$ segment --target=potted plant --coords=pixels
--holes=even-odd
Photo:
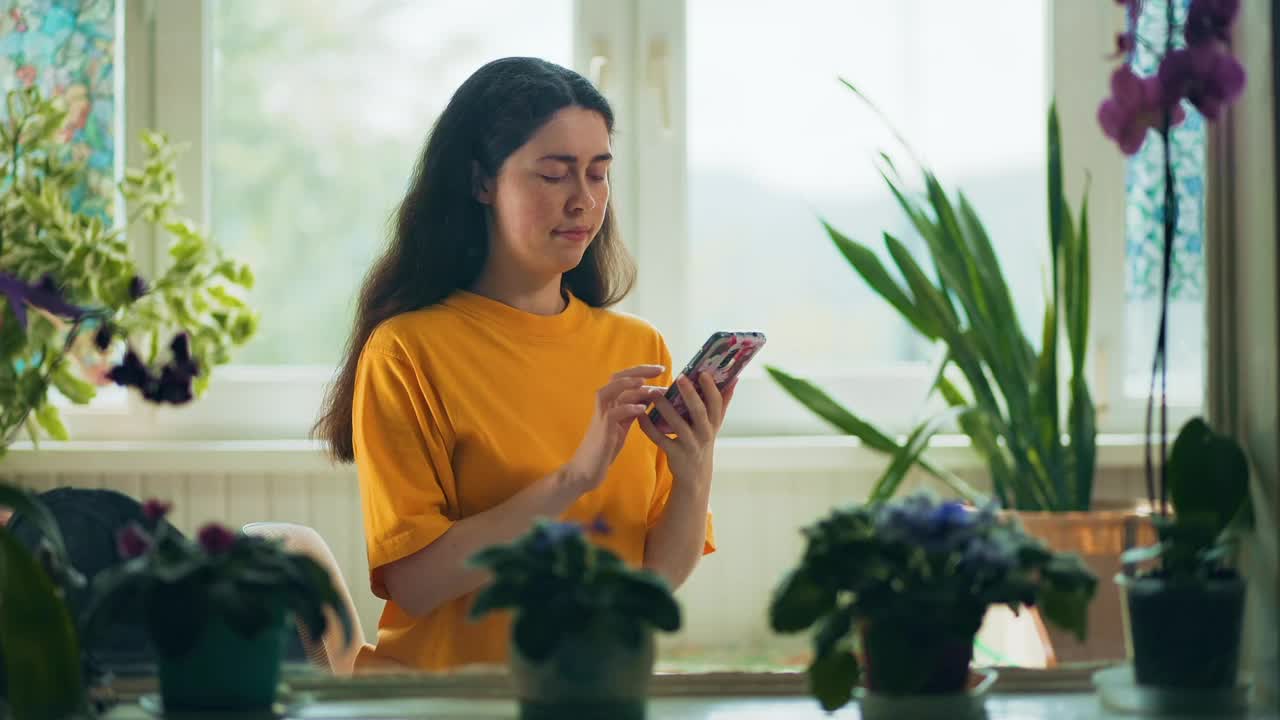
[[[974,639],[988,605],[1005,604],[1016,612],[1023,606],[1037,606],[1048,620],[1081,637],[1085,636],[1088,606],[1097,581],[1076,555],[1054,552],[1023,531],[1015,518],[999,515],[991,505],[978,510],[955,501],[941,502],[925,491],[907,497],[838,509],[803,531],[807,542],[802,558],[777,587],[769,608],[769,623],[776,632],[799,632],[813,627],[813,659],[808,669],[811,692],[829,712],[848,703],[861,682],[877,707],[901,717],[917,717],[928,705],[896,706],[884,699],[933,696],[932,710],[955,718],[969,701],[965,696]],[[864,718],[872,708],[864,705]]]
[[[476,595],[470,614],[475,618],[500,609],[514,610],[510,647],[510,667],[523,718],[608,718],[612,720],[644,719],[648,689],[655,659],[654,629],[672,633],[680,628],[681,612],[667,584],[653,572],[629,568],[614,552],[588,541],[585,531],[608,532],[599,519],[590,529],[576,524],[541,520],[526,535],[509,544],[490,547],[477,554],[471,563],[492,573],[493,581]]]
[[[113,383],[137,388],[147,401],[180,405],[205,391],[212,366],[229,361],[231,348],[245,343],[256,330],[257,317],[241,297],[254,281],[249,267],[227,256],[192,222],[177,215],[174,208],[181,198],[173,167],[176,151],[161,134],[143,133],[147,154],[143,168],[127,170],[118,188],[129,204],[128,224],[136,228],[151,227],[171,238],[166,269],[147,280],[131,258],[124,223],[115,224],[83,199],[84,162],[63,139],[68,113],[62,98],[44,98],[35,86],[7,93],[8,118],[0,126],[0,457],[22,429],[37,443],[41,433],[63,441],[69,436],[49,392],[54,389],[73,403],[86,404],[94,398],[97,386]]]
[[[1236,684],[1244,616],[1245,582],[1231,564],[1239,519],[1248,516],[1248,461],[1241,447],[1232,438],[1214,432],[1201,418],[1195,418],[1184,424],[1172,448],[1167,467],[1167,494],[1174,513],[1163,513],[1155,520],[1160,543],[1127,552],[1123,558],[1128,564],[1155,561],[1154,567],[1133,577],[1117,576],[1127,598],[1127,623],[1133,652],[1134,674],[1138,685],[1186,689],[1228,689]]]
[[[275,702],[288,616],[291,611],[310,637],[318,639],[326,627],[326,607],[341,621],[350,642],[351,622],[328,573],[320,564],[306,555],[287,552],[278,541],[233,532],[216,522],[201,527],[194,541],[180,536],[163,518],[171,506],[153,499],[144,505],[149,527],[132,524],[119,530],[118,543],[124,562],[103,572],[93,581],[91,605],[86,612],[86,631],[91,633],[116,618],[127,616],[144,621],[158,656],[161,694],[165,711],[224,710],[266,710]]]

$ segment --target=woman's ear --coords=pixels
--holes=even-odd
[[[492,190],[493,180],[487,177],[482,171],[477,163],[472,162],[472,191],[473,195],[477,201],[483,204],[488,205],[492,204]]]

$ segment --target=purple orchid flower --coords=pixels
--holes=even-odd
[[[20,326],[25,330],[27,326],[27,304],[57,316],[72,320],[79,320],[91,311],[67,302],[60,293],[52,276],[46,274],[40,281],[34,284],[29,284],[12,275],[0,273],[0,293],[7,297],[8,302]]]
[[[1229,30],[1239,11],[1240,5],[1239,0],[1192,0],[1187,12],[1185,27],[1185,39],[1189,47],[1200,47],[1218,41],[1225,43],[1229,42]]]
[[[1224,107],[1234,101],[1244,89],[1246,78],[1244,69],[1237,60],[1228,53],[1214,46],[1203,46],[1191,48],[1172,50],[1160,64],[1157,77],[1167,100],[1186,97],[1206,119],[1216,120]]]
[[[1170,125],[1178,125],[1185,117],[1185,113],[1176,99],[1166,93],[1164,84],[1156,77],[1138,77],[1126,63],[1115,70],[1111,79],[1112,96],[1103,101],[1098,110],[1098,120],[1106,135],[1117,142],[1123,152],[1132,155],[1140,149],[1150,129],[1159,127],[1163,123],[1166,104],[1170,108]]]

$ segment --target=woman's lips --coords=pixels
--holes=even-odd
[[[584,242],[589,238],[590,234],[589,229],[575,229],[571,230],[560,230],[554,231],[554,234],[561,237],[574,242]]]

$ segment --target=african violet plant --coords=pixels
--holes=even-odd
[[[233,532],[215,521],[202,526],[193,542],[162,520],[171,507],[169,503],[151,499],[143,505],[148,527],[131,524],[118,531],[118,554],[127,560],[103,572],[94,580],[90,605],[85,618],[86,631],[91,633],[115,619],[127,616],[147,623],[150,638],[162,657],[180,657],[192,649],[212,617],[220,617],[231,629],[249,638],[280,620],[282,610],[292,610],[309,636],[318,642],[327,625],[324,609],[328,606],[343,623],[346,641],[350,643],[351,623],[337,589],[325,568],[307,555],[286,551],[280,541]]]
[[[470,563],[493,573],[493,582],[480,591],[472,604],[471,617],[479,617],[499,609],[514,609],[513,643],[524,657],[536,663],[549,658],[567,638],[603,624],[621,645],[638,649],[653,629],[674,633],[681,625],[680,610],[666,582],[648,570],[631,569],[613,552],[587,540],[585,530],[608,532],[600,519],[588,529],[577,524],[541,520],[526,535],[509,544],[490,547],[477,554]]]
[[[143,168],[127,170],[119,189],[129,205],[129,226],[149,225],[170,238],[167,267],[148,282],[130,256],[124,226],[110,227],[104,217],[75,203],[83,178],[83,161],[75,160],[60,131],[67,122],[67,110],[61,98],[44,98],[35,86],[7,94],[7,117],[0,125],[0,456],[22,428],[37,442],[40,429],[57,440],[69,435],[49,397],[52,387],[76,405],[90,402],[98,386],[113,383],[137,388],[149,402],[181,404],[202,393],[209,381],[209,369],[230,359],[230,349],[247,341],[256,330],[257,318],[239,296],[254,282],[250,268],[224,255],[194,223],[177,215],[174,208],[182,200],[173,169],[177,150],[159,133],[143,133],[147,156]]]
[[[1016,518],[999,516],[992,504],[978,510],[955,501],[941,502],[923,491],[897,500],[840,508],[803,531],[807,542],[800,564],[787,575],[776,590],[769,609],[770,626],[777,632],[798,632],[813,627],[814,657],[808,669],[811,691],[828,711],[847,704],[866,667],[865,685],[870,691],[892,694],[955,693],[965,688],[974,640],[988,605],[1007,604],[1015,613],[1023,606],[1038,606],[1044,618],[1082,638],[1086,634],[1087,609],[1097,582],[1077,555],[1054,552],[1024,532]]]

